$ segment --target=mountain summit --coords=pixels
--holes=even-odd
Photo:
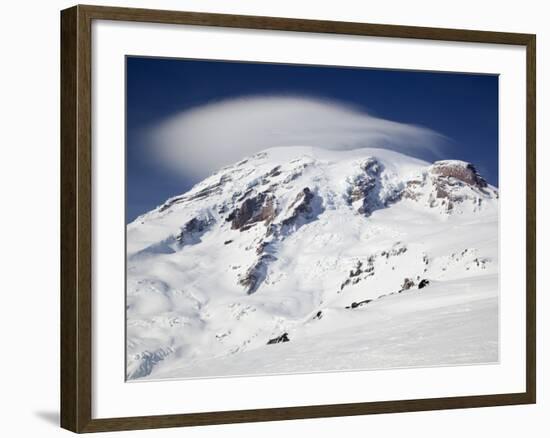
[[[438,161],[432,164],[381,148],[334,151],[309,147],[271,148],[218,171],[182,195],[171,199],[127,225],[127,379],[233,375],[497,361],[498,229],[498,191],[484,180],[472,164],[456,160]],[[460,351],[456,356],[446,347],[421,349],[435,343],[451,345]]]

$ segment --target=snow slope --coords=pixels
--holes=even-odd
[[[484,181],[471,164],[449,159],[431,164],[389,150],[371,149],[331,151],[309,147],[272,148],[218,171],[183,195],[171,199],[127,225],[127,379],[145,379],[240,375],[494,362],[498,360],[498,191]]]

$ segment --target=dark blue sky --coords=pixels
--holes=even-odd
[[[276,95],[281,94],[328,98],[360,107],[375,116],[399,122],[423,126],[443,134],[451,140],[446,149],[447,159],[460,159],[474,163],[480,172],[491,184],[498,186],[498,77],[489,75],[420,72],[334,67],[150,58],[127,57],[127,121],[126,218],[128,222],[158,205],[168,198],[186,192],[196,181],[166,170],[150,157],[143,139],[147,130],[171,116],[191,108],[229,98],[263,94]],[[431,161],[437,158],[427,155],[418,157]]]

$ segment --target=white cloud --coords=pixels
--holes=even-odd
[[[192,178],[204,177],[223,166],[239,160],[258,151],[269,147],[303,145],[345,150],[366,147],[381,147],[395,150],[415,156],[439,156],[445,137],[427,128],[395,122],[375,117],[354,107],[333,101],[313,98],[286,96],[253,96],[226,100],[204,105],[181,113],[153,128],[149,141],[151,154],[168,167]]]

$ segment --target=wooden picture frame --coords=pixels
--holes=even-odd
[[[266,421],[449,409],[536,403],[536,230],[536,197],[535,114],[536,100],[535,57],[536,35],[526,34],[432,28],[266,17],[89,6],[79,6],[61,11],[61,427],[76,432],[91,432]],[[120,418],[92,419],[92,211],[92,157],[91,152],[92,110],[91,72],[92,68],[91,32],[93,20],[106,20],[287,31],[447,41],[517,45],[526,47],[526,69],[527,87],[525,91],[526,107],[527,196],[526,273],[526,391],[519,393],[325,405],[292,407]]]

